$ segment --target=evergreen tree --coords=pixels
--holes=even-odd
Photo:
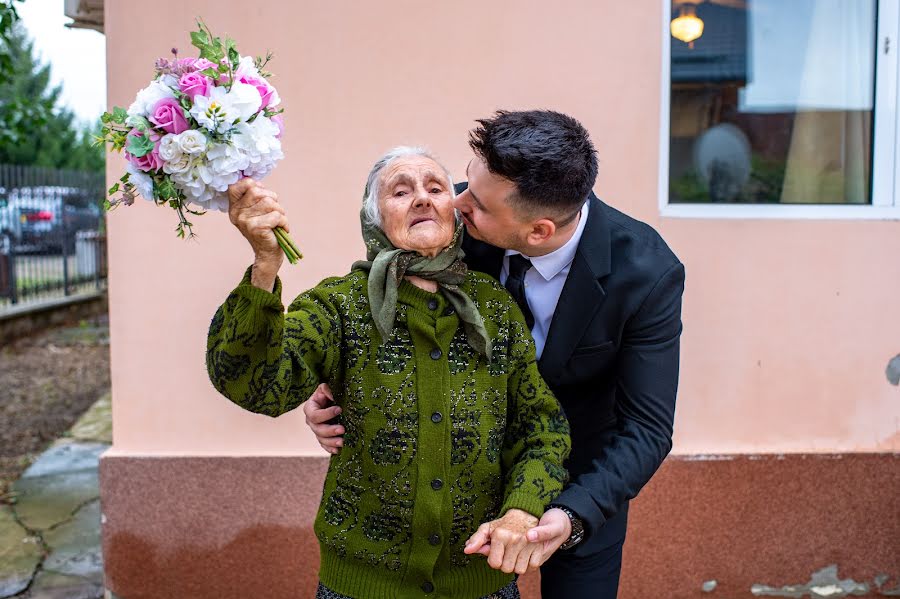
[[[41,64],[35,56],[34,45],[20,21],[12,25],[6,49],[10,57],[11,71],[8,76],[0,80],[0,163],[41,166],[62,169],[103,171],[105,163],[103,146],[92,146],[92,134],[99,133],[98,128],[78,122],[71,110],[60,104],[61,86],[51,86],[49,65]]]

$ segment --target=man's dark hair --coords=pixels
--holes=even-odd
[[[516,185],[517,191],[510,199],[514,206],[531,215],[548,210],[554,217],[573,217],[588,196],[595,182],[598,169],[596,151],[585,128],[574,118],[557,112],[546,110],[527,111],[499,111],[491,118],[477,120],[479,126],[470,132],[469,144],[475,154],[483,159],[490,172],[511,181]]]

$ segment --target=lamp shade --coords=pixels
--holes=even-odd
[[[670,28],[672,36],[686,43],[690,43],[698,38],[703,34],[704,24],[700,18],[696,16],[696,9],[692,6],[683,6],[679,16],[671,21]]]

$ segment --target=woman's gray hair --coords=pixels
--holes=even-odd
[[[425,148],[416,146],[399,146],[390,150],[375,162],[368,176],[366,184],[363,211],[364,220],[367,225],[381,227],[381,217],[378,203],[379,189],[381,181],[381,175],[384,169],[397,159],[412,156],[419,156],[433,160],[444,172],[449,182],[451,197],[456,197],[452,177],[448,169],[436,159],[430,151]]]

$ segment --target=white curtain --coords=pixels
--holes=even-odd
[[[816,0],[804,67],[801,73],[797,112],[787,161],[781,201],[796,203],[843,203],[860,204],[869,202],[869,173],[871,169],[871,120],[873,101],[875,0]]]
[[[748,56],[750,72],[747,88],[741,96],[741,110],[748,112],[796,112],[788,154],[781,201],[785,203],[865,203],[869,201],[870,145],[874,87],[875,26],[876,0],[754,0],[748,4],[749,15]]]

